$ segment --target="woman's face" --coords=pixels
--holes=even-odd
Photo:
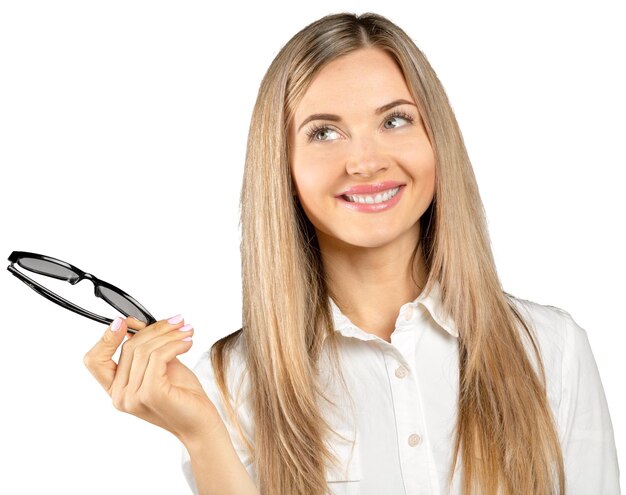
[[[419,234],[419,219],[433,199],[435,180],[435,163],[434,154],[416,106],[400,70],[390,55],[380,49],[367,48],[358,50],[332,61],[317,74],[297,107],[289,131],[290,166],[298,197],[307,216],[315,228],[321,245],[336,241],[356,247],[378,247],[408,238],[413,245]],[[361,190],[345,193],[355,186],[361,186]]]

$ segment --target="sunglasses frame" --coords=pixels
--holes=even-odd
[[[26,270],[56,279],[67,281],[73,286],[82,280],[90,280],[94,285],[94,295],[103,300],[127,317],[131,315],[103,297],[99,287],[106,288],[127,299],[140,310],[149,325],[157,321],[144,306],[126,292],[111,284],[98,278],[91,274],[61,260],[41,254],[23,251],[13,251],[8,259],[11,263],[6,269],[36,292],[51,301],[71,311],[104,324],[110,325],[113,319],[98,315],[83,308],[65,299],[24,274],[14,267],[14,263]],[[52,275],[25,266],[20,263],[21,258],[31,258],[56,264],[73,272],[76,276],[70,278]],[[136,330],[128,328],[128,333],[135,334]]]

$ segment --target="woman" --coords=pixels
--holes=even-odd
[[[242,219],[243,328],[217,341],[192,372],[174,358],[190,349],[193,330],[178,316],[144,328],[123,345],[118,366],[110,359],[124,338],[126,327],[143,328],[135,319],[117,320],[85,358],[87,366],[113,398],[115,406],[169,430],[184,443],[184,469],[194,493],[320,494],[329,493],[397,494],[412,493],[516,494],[619,493],[618,470],[611,422],[598,372],[584,330],[563,310],[515,298],[502,290],[491,251],[482,204],[461,134],[444,90],[425,57],[399,27],[377,14],[325,16],[297,33],[276,56],[262,82],[251,122],[241,200]]]

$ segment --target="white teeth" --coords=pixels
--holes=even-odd
[[[356,202],[366,204],[375,204],[387,201],[397,194],[400,188],[401,187],[396,187],[396,188],[388,190],[382,193],[379,193],[374,196],[370,195],[346,195],[345,197],[351,202]]]

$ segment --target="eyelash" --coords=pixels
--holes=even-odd
[[[317,124],[310,128],[306,133],[307,139],[309,142],[313,140],[314,136],[321,130],[327,130],[332,129],[326,124]],[[407,120],[411,125],[414,121],[414,118],[406,112],[400,111],[393,111],[385,117],[384,122],[395,117],[398,117]]]

